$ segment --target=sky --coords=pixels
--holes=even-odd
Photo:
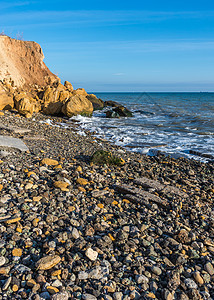
[[[4,31],[9,36],[38,42],[42,47],[45,57],[45,62],[52,72],[59,76],[62,82],[66,80],[70,81],[75,88],[83,87],[89,92],[131,92],[196,91],[214,91],[214,2],[210,0],[163,1],[157,0],[134,0],[130,1],[122,0],[95,1],[91,0],[67,1],[54,0],[16,1],[12,0],[8,1],[0,0],[0,32]]]

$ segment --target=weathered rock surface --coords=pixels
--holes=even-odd
[[[16,86],[19,87],[27,86],[27,87],[31,86],[35,84],[40,86],[44,86],[48,83],[47,80],[53,81],[58,80],[58,77],[51,72],[47,67],[43,61],[44,59],[44,55],[40,46],[40,45],[35,42],[18,40],[11,38],[7,36],[0,36],[0,81],[6,80]]]
[[[13,148],[17,149],[21,151],[28,151],[28,147],[19,139],[8,136],[0,136],[0,147]]]
[[[62,111],[66,116],[71,117],[79,114],[88,116],[92,115],[93,111],[93,106],[92,104],[85,96],[81,95],[75,95],[71,97],[70,97],[68,101],[63,105],[62,110]]]

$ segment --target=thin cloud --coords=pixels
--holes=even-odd
[[[1,2],[1,10],[5,9],[18,7],[25,6],[26,6],[32,3],[33,2],[27,1],[23,1],[21,2],[14,2],[16,3],[10,2]]]
[[[46,11],[28,11],[16,13],[0,13],[1,17],[1,21],[7,21],[9,17],[16,21],[30,20],[34,23],[38,24],[44,21],[46,25],[55,23],[59,25],[72,24],[90,24],[94,26],[101,25],[120,25],[141,24],[149,22],[160,22],[173,19],[202,19],[212,17],[214,16],[214,11],[184,11],[176,12],[154,11],[106,11],[102,10],[94,11],[96,10],[89,11],[85,10],[73,11],[55,11],[50,10]],[[26,1],[27,2],[19,2],[16,4],[3,3],[8,7],[26,5],[30,3]]]

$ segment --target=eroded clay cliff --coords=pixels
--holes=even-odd
[[[18,40],[11,38],[7,36],[0,36],[0,81],[13,82],[13,85],[26,88],[33,85],[43,86],[47,84],[49,79],[53,81],[59,78],[51,72],[47,67],[43,61],[44,59],[44,55],[40,46],[40,45],[35,42]]]

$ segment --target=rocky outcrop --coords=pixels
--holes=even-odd
[[[106,117],[108,118],[112,118],[129,117],[133,117],[133,116],[132,112],[125,107],[123,106],[118,106],[113,109],[114,110],[108,111],[106,113]]]
[[[44,56],[40,45],[34,42],[13,39],[7,36],[0,36],[0,110],[5,109],[11,109],[15,108],[20,114],[30,118],[32,114],[40,111],[45,114],[50,115],[63,115],[70,117],[79,114],[87,116],[91,116],[94,110],[103,109],[105,105],[114,107],[113,111],[105,113],[108,117],[132,116],[129,111],[118,103],[111,101],[104,102],[92,94],[88,94],[82,87],[74,90],[72,84],[66,80],[63,86],[58,77],[51,72],[43,62]]]
[[[75,90],[70,82],[66,81],[64,85],[60,84],[60,79],[50,71],[44,63],[44,56],[40,45],[34,42],[22,41],[13,39],[7,36],[0,36],[0,109],[10,109],[14,108],[21,114],[27,117],[31,117],[33,113],[41,111],[45,114],[52,115],[59,115],[64,114],[69,117],[76,114],[92,115],[93,109],[93,105],[87,98],[88,94],[85,90],[80,88]]]
[[[10,82],[12,86],[29,88],[33,85],[44,86],[50,83],[60,79],[50,71],[47,67],[43,61],[44,59],[44,55],[40,46],[40,45],[35,42],[18,40],[11,38],[7,36],[0,36],[0,81],[5,81]]]

